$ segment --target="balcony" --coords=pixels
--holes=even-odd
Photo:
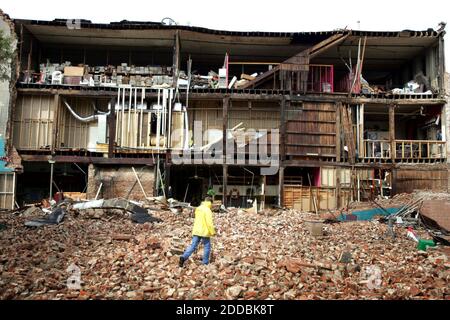
[[[395,147],[394,160],[398,162],[417,162],[437,160],[442,160],[446,159],[446,141],[430,140],[395,140]],[[364,140],[363,142],[362,159],[370,161],[371,160],[387,160],[392,159],[391,144],[389,140]]]
[[[444,159],[446,158],[445,147],[446,141],[424,140],[395,140],[396,148],[395,158],[402,160],[429,160]]]
[[[391,146],[389,141],[385,140],[364,140],[363,148],[364,148],[362,153],[364,159],[391,159]]]

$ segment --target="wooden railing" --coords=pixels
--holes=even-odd
[[[446,159],[446,154],[445,141],[425,140],[395,140],[395,149],[394,158],[400,160],[406,160]],[[367,159],[391,159],[391,143],[387,140],[364,140],[362,150],[361,149],[362,158]]]
[[[395,155],[396,159],[402,159],[406,160],[413,159],[441,159],[446,158],[446,147],[445,149],[446,141],[424,140],[395,140],[396,147],[396,151]]]
[[[389,141],[385,140],[364,140],[363,150],[362,155],[363,153],[363,158],[370,159],[390,159],[391,157],[391,146]]]

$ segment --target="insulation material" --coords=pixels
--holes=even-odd
[[[335,187],[336,177],[336,170],[335,168],[323,167],[319,170],[321,170],[320,175],[320,186],[329,187]]]
[[[16,174],[14,173],[1,173],[0,176],[0,209],[7,209],[9,210],[14,209],[15,199],[15,192]]]
[[[58,148],[83,149],[95,149],[97,137],[97,122],[83,122],[75,118],[66,107],[60,105],[59,129],[60,131],[58,137]],[[92,116],[95,112],[91,99],[79,98],[66,98],[67,102],[71,107],[75,113],[82,117]]]
[[[315,212],[314,200],[313,196],[317,202],[319,212],[320,211],[324,210],[324,211],[336,209],[336,190],[333,188],[306,187],[298,186],[285,186],[284,191],[284,201],[283,206],[289,208],[298,210],[306,212]]]
[[[116,133],[115,140],[118,147],[128,149],[156,149],[166,148],[168,144],[170,132],[170,123],[172,120],[172,111],[173,89],[159,89],[158,94],[157,103],[151,106],[151,108],[144,110],[145,102],[145,88],[136,88],[120,87],[118,91],[118,102],[116,106]]]
[[[184,113],[182,112],[173,112],[172,115],[172,126],[171,147],[173,148],[180,149],[183,147],[184,135]],[[178,135],[173,133],[178,132]]]
[[[41,149],[45,148],[49,149],[52,144],[52,134],[54,127],[54,114],[55,112],[54,97],[49,95],[19,95],[17,99],[14,115],[13,124],[13,143],[16,148],[20,150],[33,149]]]

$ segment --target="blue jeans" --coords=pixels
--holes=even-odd
[[[211,245],[210,238],[205,237],[193,236],[192,243],[187,249],[182,256],[184,260],[187,260],[192,254],[196,249],[200,243],[201,239],[204,245],[204,253],[202,263],[206,265],[207,264],[209,263],[209,258],[211,247]]]

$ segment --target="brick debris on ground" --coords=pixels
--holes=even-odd
[[[0,215],[0,223],[7,227],[0,231],[0,299],[264,299],[450,299],[448,247],[440,247],[423,252],[417,251],[415,242],[407,238],[405,229],[397,228],[395,239],[386,237],[387,226],[377,221],[326,224],[324,236],[314,237],[309,233],[304,220],[311,219],[314,215],[292,211],[266,211],[261,214],[249,213],[239,210],[215,214],[215,222],[220,234],[213,239],[213,262],[208,266],[201,266],[202,247],[182,268],[178,268],[178,254],[190,243],[192,220],[190,213],[174,214],[168,211],[152,212],[154,216],[161,218],[164,222],[152,224],[135,224],[118,213],[95,210],[95,214],[68,214],[62,224],[29,229],[23,225],[26,217],[7,214]],[[69,274],[66,270],[74,262],[81,270],[81,290],[69,290],[66,285]],[[379,267],[381,283],[371,289],[368,284],[374,279],[364,271],[371,266]]]

